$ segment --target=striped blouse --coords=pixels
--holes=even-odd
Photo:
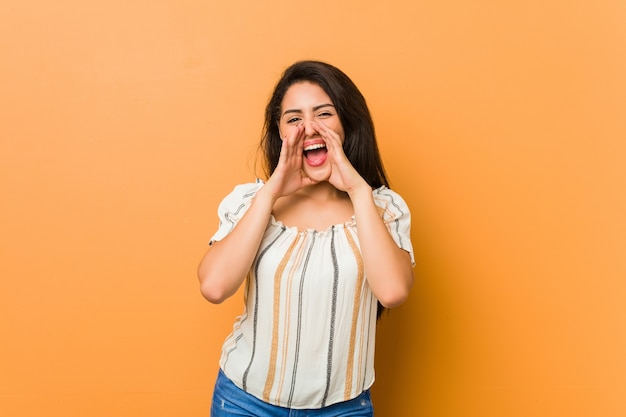
[[[243,313],[236,318],[232,331],[223,344],[220,365],[224,373],[240,388],[264,401],[279,406],[297,409],[318,408],[354,398],[374,383],[374,353],[377,301],[370,289],[365,278],[354,216],[349,222],[330,226],[326,231],[300,230],[295,227],[288,227],[271,217],[245,285]],[[410,215],[407,205],[398,194],[383,186],[373,191],[374,200],[391,235],[399,247],[409,252],[414,263],[410,234]],[[265,184],[258,180],[254,183],[239,185],[221,202],[218,211],[220,226],[210,242],[222,240],[236,225],[250,205],[255,193]]]

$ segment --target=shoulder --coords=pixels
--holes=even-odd
[[[264,181],[260,179],[255,180],[257,181],[245,183],[235,185],[233,189],[229,195],[238,195],[243,197],[252,196],[264,185]]]
[[[218,211],[221,213],[228,212],[236,215],[251,203],[251,201],[258,191],[264,184],[263,180],[258,180],[254,182],[245,183],[236,185],[229,194],[226,195],[222,200],[219,205]]]
[[[258,179],[254,182],[249,182],[235,185],[231,192],[227,194],[224,200],[245,200],[253,197],[257,192],[264,184],[263,180]]]
[[[380,187],[375,189],[374,188],[372,192],[375,203],[378,207],[386,210],[390,210],[400,212],[409,212],[408,206],[406,202],[401,195],[385,186]]]
[[[412,265],[414,266],[415,262],[411,240],[411,214],[408,206],[404,199],[397,193],[384,186],[372,191],[374,200],[383,220],[387,227],[392,237],[399,247],[410,253]]]
[[[256,193],[264,184],[260,179],[255,182],[240,184],[236,185],[230,193],[223,198],[218,207],[218,215],[220,222],[219,228],[211,240],[211,244],[215,241],[219,241],[229,233],[239,221],[250,206],[252,200]]]

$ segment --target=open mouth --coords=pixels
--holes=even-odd
[[[304,148],[304,156],[307,160],[312,161],[317,161],[321,160],[326,157],[327,151],[325,143],[316,143],[308,146]]]

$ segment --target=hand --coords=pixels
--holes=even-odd
[[[326,142],[326,147],[328,152],[328,156],[331,166],[331,173],[328,181],[339,190],[350,193],[358,188],[367,187],[371,193],[371,188],[352,165],[344,153],[341,139],[338,134],[321,122],[314,122],[312,126]]]
[[[291,137],[284,138],[282,144],[279,160],[276,168],[271,176],[265,184],[265,188],[269,189],[272,196],[276,199],[280,197],[289,195],[307,186],[315,184],[315,182],[306,176],[303,170],[303,145],[305,133],[304,125],[299,125],[294,131]]]

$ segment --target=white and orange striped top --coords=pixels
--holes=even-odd
[[[318,408],[354,398],[374,383],[374,356],[377,302],[370,289],[365,278],[354,216],[346,223],[334,225],[324,231],[302,230],[284,225],[271,217],[247,280],[244,294],[245,308],[243,314],[236,318],[233,330],[223,344],[220,365],[225,374],[238,386],[247,392],[271,404],[295,409]],[[398,246],[409,252],[414,263],[410,234],[410,212],[405,202],[398,194],[383,186],[373,191],[374,200],[389,231]],[[218,210],[220,225],[211,242],[223,239],[236,225],[250,205],[253,197],[264,184],[260,179],[253,183],[238,185],[221,203]]]

